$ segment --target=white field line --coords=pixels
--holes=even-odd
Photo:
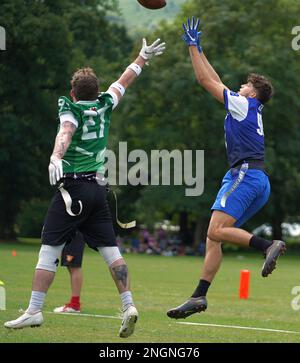
[[[204,326],[211,327],[230,328],[235,329],[252,330],[261,331],[265,331],[279,333],[296,334],[300,334],[300,332],[283,330],[272,329],[262,328],[253,327],[237,326],[229,325],[211,324],[203,323],[183,322],[176,322],[177,324],[188,325]],[[52,314],[61,315],[82,316],[101,318],[116,319],[121,320],[122,318],[121,317],[105,315],[88,314],[84,313],[61,313],[47,312],[45,313]]]
[[[79,316],[83,316],[92,317],[101,318],[116,319],[121,320],[122,318],[117,316],[101,315],[90,314],[82,313],[62,313],[46,312],[47,314],[64,315]]]
[[[201,323],[183,322],[176,322],[177,324],[188,325],[195,325],[199,326],[216,327],[224,328],[241,329],[248,330],[265,331],[279,333],[296,334],[300,334],[300,332],[283,330],[270,329],[262,328],[251,327],[239,326],[226,325],[212,324]]]

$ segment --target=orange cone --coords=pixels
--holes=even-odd
[[[249,295],[250,276],[250,271],[246,270],[241,270],[240,275],[240,283],[239,298],[242,299],[248,299]]]
[[[12,256],[15,257],[17,254],[16,250],[13,250],[12,252]]]

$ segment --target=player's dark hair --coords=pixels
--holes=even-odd
[[[257,99],[263,104],[267,103],[270,100],[274,93],[273,87],[270,81],[265,77],[261,75],[253,73],[250,73],[248,77],[247,82],[250,82],[253,86],[257,94]]]
[[[90,68],[81,68],[76,71],[73,75],[71,81],[71,86],[74,92],[75,97],[77,100],[90,101],[97,99],[99,92],[99,81],[93,70]]]

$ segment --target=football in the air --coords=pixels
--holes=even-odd
[[[148,9],[159,9],[164,7],[165,5],[166,7],[166,1],[164,0],[137,0],[142,6]]]

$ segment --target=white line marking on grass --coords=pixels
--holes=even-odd
[[[45,312],[49,314],[61,315],[65,315],[80,316],[86,316],[90,317],[103,318],[116,319],[120,320],[123,318],[115,316],[101,315],[90,314],[82,313],[61,313],[49,312]]]
[[[272,329],[260,328],[252,327],[236,326],[228,325],[210,324],[202,323],[182,322],[176,322],[177,324],[190,325],[204,326],[211,327],[231,328],[234,329],[254,330],[259,331],[266,331],[280,333],[296,334],[300,334],[300,332],[292,331],[280,330]]]

